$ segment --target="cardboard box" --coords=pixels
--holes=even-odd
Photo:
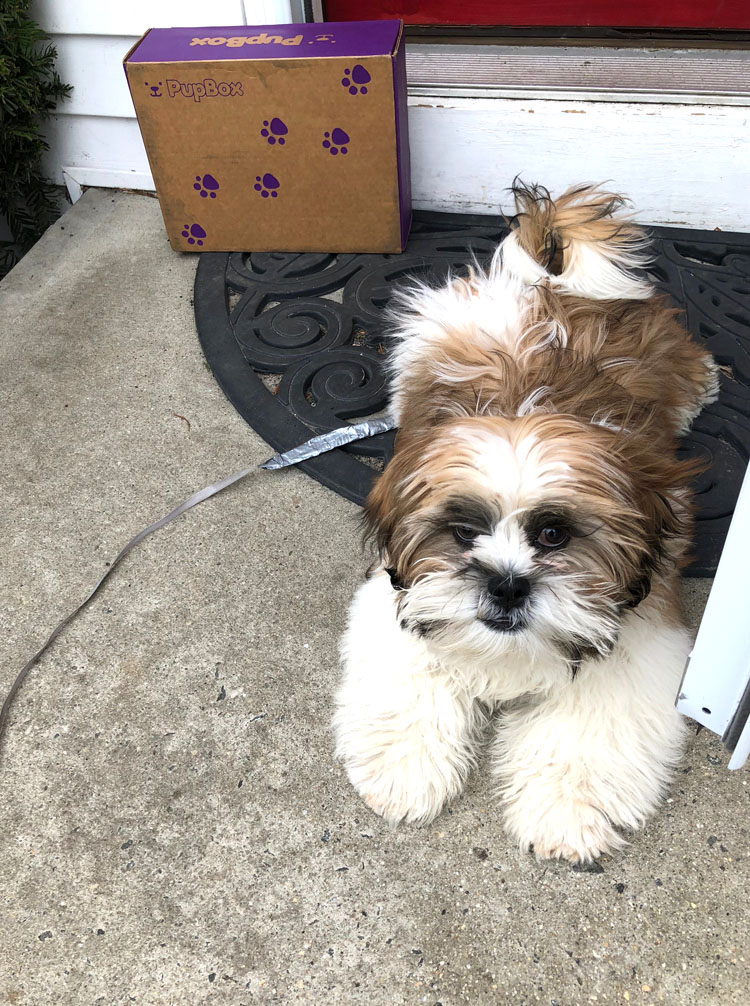
[[[404,48],[400,20],[249,27],[150,29],[123,60],[171,246],[180,251],[242,251],[401,252],[410,227],[411,207]]]

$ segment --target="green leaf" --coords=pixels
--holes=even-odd
[[[13,241],[0,243],[0,278],[12,268],[21,253],[27,251],[58,216],[54,186],[41,175],[40,155],[49,147],[39,128],[41,123],[54,112],[58,103],[70,94],[71,88],[63,83],[55,70],[56,49],[40,26],[28,16],[29,0],[0,0],[0,131],[3,136],[0,145],[0,216],[6,217]]]

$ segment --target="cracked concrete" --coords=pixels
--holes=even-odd
[[[391,830],[362,806],[332,758],[328,710],[337,678],[336,642],[349,598],[364,572],[355,507],[294,470],[253,476],[153,536],[130,556],[90,606],[41,660],[17,700],[0,753],[1,1001],[20,1004],[387,1003],[697,1004],[712,1006],[748,1001],[748,771],[729,774],[720,741],[705,731],[695,736],[663,811],[622,855],[603,860],[595,873],[520,856],[501,832],[487,776],[476,774],[465,796],[428,828]],[[3,691],[46,633],[83,596],[127,538],[200,487],[271,453],[225,400],[203,362],[194,331],[191,297],[196,258],[170,251],[153,198],[91,190],[52,229],[0,287],[2,414],[2,646],[0,680]],[[695,623],[709,584],[689,580],[685,595]]]

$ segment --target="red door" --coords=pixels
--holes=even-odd
[[[475,25],[510,26],[550,26],[711,29],[750,30],[750,2],[746,0],[502,0],[494,2],[490,0],[427,0],[324,0],[325,19],[331,21],[400,18],[409,24],[459,26]]]

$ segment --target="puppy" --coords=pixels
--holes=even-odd
[[[428,823],[461,791],[493,712],[492,767],[507,831],[521,849],[581,863],[624,846],[623,830],[639,829],[659,805],[683,746],[683,724],[673,705],[691,640],[678,612],[678,578],[691,535],[691,465],[675,459],[677,438],[718,391],[716,364],[683,330],[674,311],[637,269],[647,262],[647,240],[620,212],[624,200],[593,187],[572,188],[554,202],[542,186],[514,188],[518,218],[485,273],[477,268],[437,289],[418,284],[402,295],[395,319],[396,345],[392,355],[392,403],[400,425],[394,456],[367,499],[366,520],[381,557],[355,598],[342,644],[343,672],[334,724],[338,755],[366,804],[389,822]]]

